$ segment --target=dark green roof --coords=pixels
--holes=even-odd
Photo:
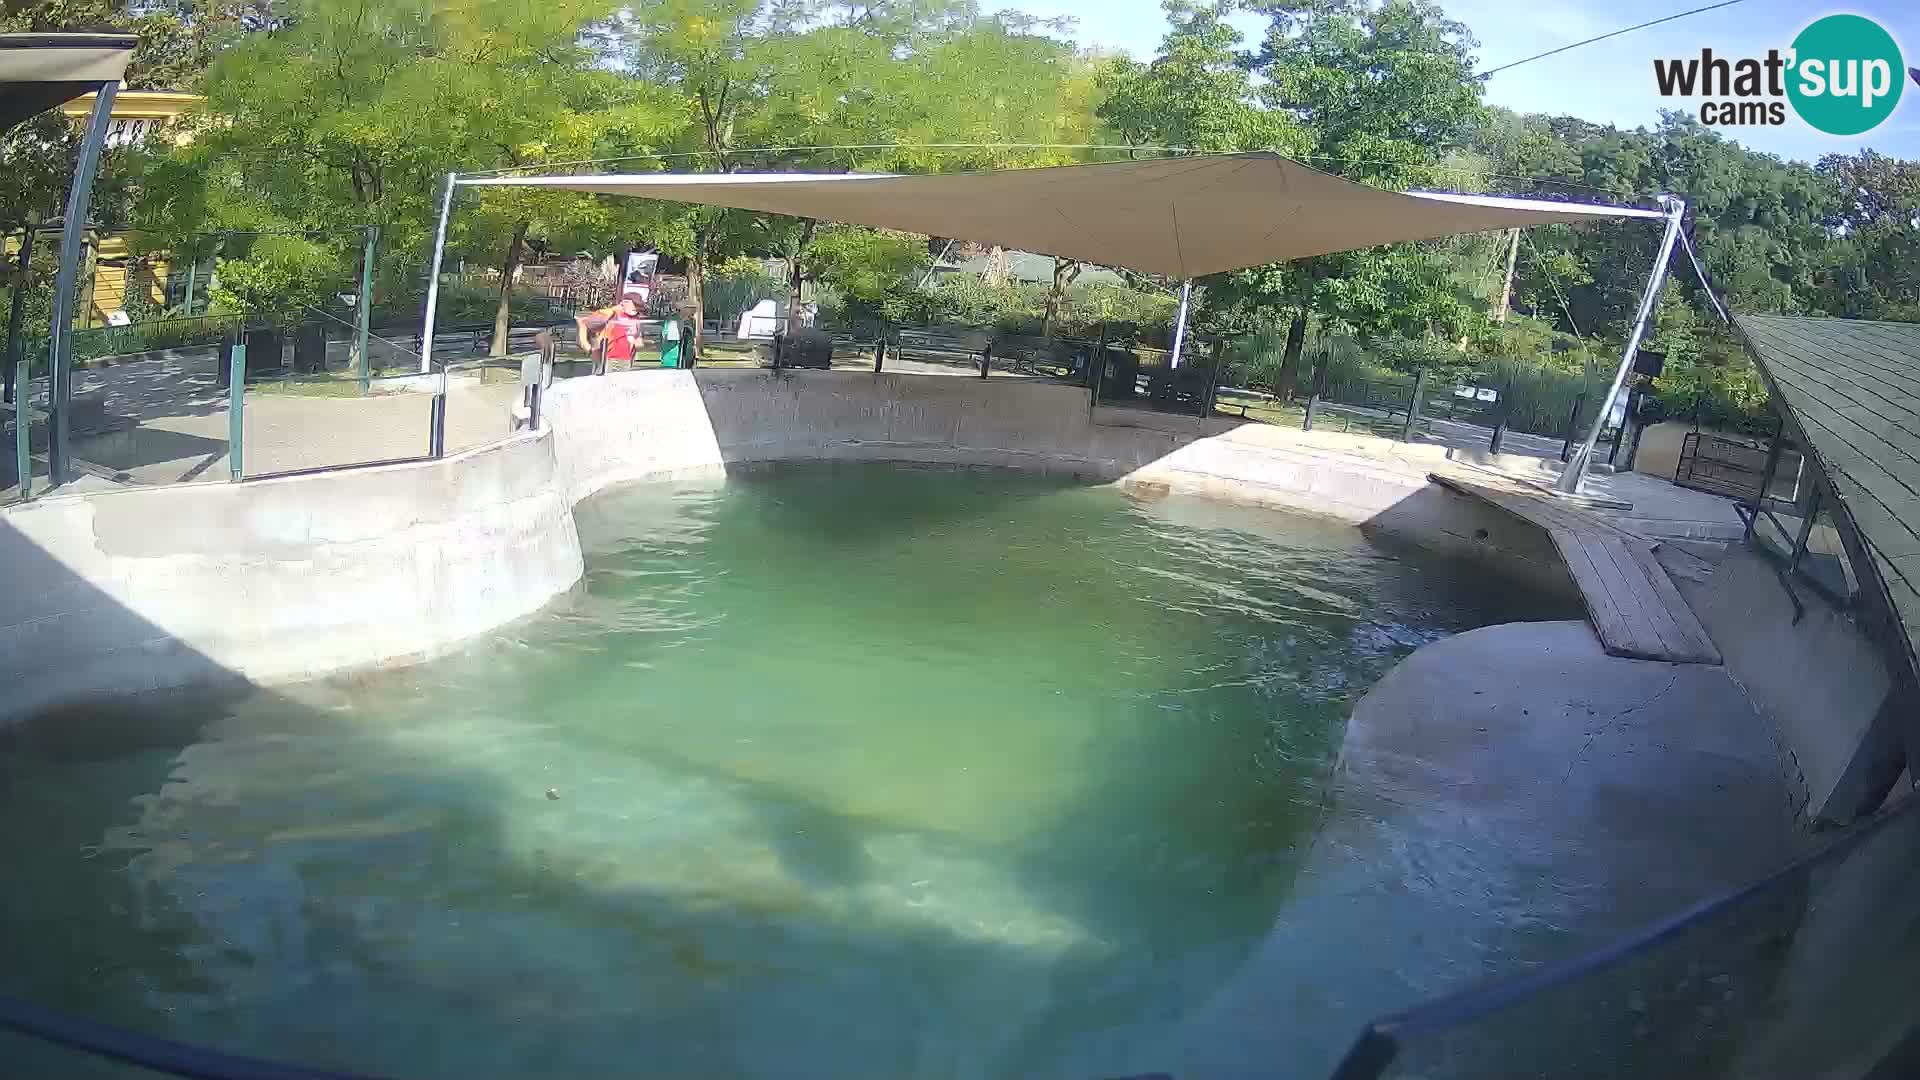
[[[1910,659],[1920,638],[1920,324],[1822,318],[1742,315],[1734,318],[1776,396],[1841,505],[1831,509],[1847,518],[1872,557],[1871,569],[1881,580],[1894,615],[1901,625]]]

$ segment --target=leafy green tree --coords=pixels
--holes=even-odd
[[[913,303],[912,293],[931,262],[923,237],[913,234],[848,226],[824,226],[812,244],[810,276],[835,287],[845,299],[851,315],[859,321],[878,320],[890,323],[905,321],[910,315]]]
[[[205,80],[207,115],[195,139],[149,169],[143,188],[143,224],[170,243],[185,244],[194,236],[240,229],[320,238],[336,255],[325,271],[335,286],[356,287],[363,224],[380,228],[387,286],[413,287],[437,218],[437,197],[446,172],[524,167],[642,149],[685,124],[676,98],[601,68],[581,29],[611,17],[612,3],[570,0],[532,5],[513,0],[285,0],[278,32],[247,36],[218,54]],[[494,323],[510,324],[510,286],[530,244],[552,239],[573,245],[614,227],[597,197],[491,188],[478,197],[480,211],[457,214],[449,230],[449,252],[501,267],[502,290]],[[247,270],[222,264],[222,278]],[[495,333],[495,349],[504,348],[506,334]],[[229,263],[249,257],[228,251]]]
[[[1249,63],[1264,80],[1259,94],[1268,108],[1292,118],[1307,138],[1300,156],[1352,179],[1386,188],[1436,182],[1443,148],[1457,145],[1482,118],[1481,85],[1473,76],[1472,36],[1428,0],[1308,0],[1302,3],[1267,0],[1252,7],[1269,18],[1269,29]],[[1278,389],[1285,396],[1295,389],[1309,313],[1342,322],[1366,335],[1410,331],[1457,339],[1475,328],[1475,308],[1457,295],[1449,275],[1436,271],[1432,246],[1404,245],[1311,258],[1227,275],[1212,291],[1224,310],[1263,322],[1268,312],[1290,311]]]
[[[1076,60],[1071,46],[1046,34],[1051,24],[1008,14],[985,17],[967,0],[875,3],[721,0],[702,4],[662,0],[632,9],[618,21],[623,63],[637,75],[678,89],[694,118],[677,163],[717,170],[924,171],[1062,161],[1058,153],[1011,146],[932,147],[934,143],[1004,144],[1073,141],[1091,130],[1092,73]],[[689,299],[703,317],[702,285],[708,266],[730,255],[753,250],[786,261],[791,313],[797,313],[819,224],[702,207],[655,211],[655,234],[662,249],[688,259]]]
[[[1126,143],[1210,152],[1229,152],[1269,149],[1292,155],[1306,153],[1312,138],[1290,114],[1262,108],[1240,52],[1243,36],[1226,20],[1234,8],[1230,0],[1199,4],[1186,0],[1162,0],[1169,26],[1156,59],[1145,65],[1123,57],[1111,61],[1098,74],[1103,97],[1096,114]]]

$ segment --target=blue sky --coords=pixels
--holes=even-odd
[[[1909,66],[1920,66],[1920,4],[1912,0],[1854,0],[1834,5],[1786,0],[1750,0],[1588,46],[1493,76],[1488,83],[1487,102],[1524,111],[1564,114],[1631,127],[1656,124],[1658,109],[1677,105],[1657,95],[1652,68],[1653,58],[1696,56],[1704,45],[1728,57],[1763,56],[1769,47],[1785,49],[1805,24],[1822,15],[1844,11],[1872,17],[1894,34]],[[1480,67],[1489,68],[1595,35],[1700,5],[1708,0],[1611,0],[1601,3],[1562,0],[1440,0],[1450,16],[1470,27],[1479,42]],[[1723,132],[1758,150],[1810,161],[1824,154],[1871,148],[1899,157],[1920,158],[1920,88],[1909,79],[1900,105],[1888,122],[1858,138],[1836,138],[1805,126],[1790,110],[1787,126],[1725,128]],[[1165,25],[1157,0],[1016,0],[1014,7],[1034,15],[1074,17],[1078,40],[1151,58]],[[1237,20],[1252,39],[1264,23],[1244,16]]]

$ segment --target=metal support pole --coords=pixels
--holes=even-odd
[[[1416,373],[1416,379],[1408,405],[1406,419],[1403,425],[1400,442],[1410,442],[1420,416],[1420,410],[1428,375],[1427,369],[1423,368]]]
[[[365,230],[363,249],[363,262],[359,294],[356,332],[357,340],[358,366],[362,396],[370,392],[370,359],[368,350],[370,334],[370,314],[372,295],[372,275],[378,226],[368,225]]]
[[[875,344],[873,373],[878,374],[882,373],[883,368],[888,335],[886,326],[883,324],[880,330]]]
[[[60,260],[53,297],[49,341],[49,381],[48,410],[50,479],[53,484],[65,483],[70,470],[68,449],[69,429],[71,334],[75,295],[93,184],[106,138],[112,107],[120,85],[117,81],[103,84],[96,94],[93,109],[84,134],[70,188],[63,222]]]
[[[1568,461],[1556,484],[1556,491],[1565,494],[1577,494],[1592,457],[1594,448],[1616,397],[1629,376],[1657,300],[1681,227],[1686,204],[1682,199],[1672,195],[1662,197],[1662,203],[1667,212],[1666,228],[1634,323],[1610,387],[1601,401],[1601,407],[1584,441]]]
[[[22,363],[20,332],[24,314],[24,301],[27,290],[32,247],[36,233],[37,214],[35,220],[30,222],[22,238],[18,266],[18,276],[13,287],[5,347],[4,402],[11,403],[15,402],[16,386],[23,387],[27,385],[24,375],[16,377],[16,368]]]
[[[450,172],[446,176],[433,249],[420,345],[420,374],[430,373],[439,281],[451,203],[458,174]]]
[[[196,286],[198,256],[190,251],[188,265],[187,282],[184,300],[184,316],[191,317],[193,313],[193,299]]]
[[[1191,279],[1183,279],[1181,287],[1171,354],[1169,364],[1170,369],[1180,366],[1189,313],[1191,288]]]
[[[246,347],[242,342],[235,344],[231,351],[229,365],[229,439],[228,450],[230,481],[238,483],[244,478],[243,455],[244,429],[244,390],[246,366]]]

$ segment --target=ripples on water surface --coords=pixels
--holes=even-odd
[[[1134,501],[1112,490],[996,471],[811,465],[750,472],[722,484],[637,486],[606,494],[579,509],[587,582],[547,612],[450,657],[419,667],[132,715],[71,717],[13,735],[0,754],[0,821],[10,884],[0,895],[6,991],[145,1030],[284,1060],[406,1076],[1089,1077],[1129,1072],[1321,1074],[1380,1001],[1381,972],[1349,973],[1325,947],[1369,935],[1329,910],[1295,971],[1272,944],[1314,836],[1332,813],[1325,784],[1351,702],[1393,663],[1427,640],[1490,622],[1568,614],[1549,602],[1455,565],[1383,552],[1340,524],[1177,498]]]

